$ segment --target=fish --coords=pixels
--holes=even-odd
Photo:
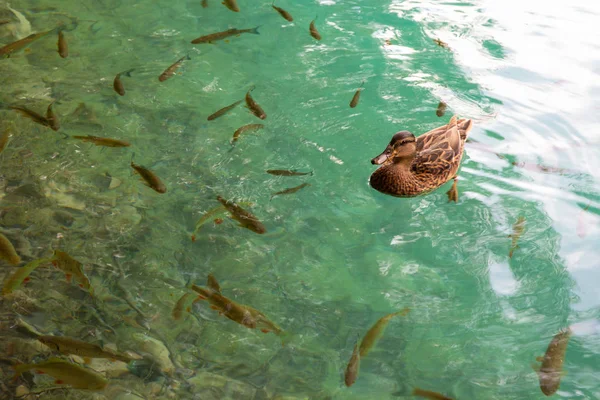
[[[259,130],[263,128],[265,126],[262,124],[248,124],[239,128],[235,131],[232,139],[231,144],[234,145],[237,140],[238,140],[240,135],[245,132],[248,131]]]
[[[191,309],[191,305],[193,301],[198,297],[193,294],[188,292],[183,295],[177,302],[172,312],[172,318],[177,321],[182,319],[183,314],[184,310],[190,313]]]
[[[24,38],[4,46],[0,50],[0,57],[9,58],[11,54],[23,48],[28,46],[28,45],[52,32],[54,30],[48,30],[48,31],[32,34]]]
[[[272,175],[279,176],[296,176],[313,175],[313,171],[307,172],[299,172],[295,170],[267,170],[266,172]]]
[[[254,87],[252,87],[247,93],[245,97],[246,104],[249,110],[258,118],[263,120],[267,118],[267,116],[265,112],[252,97],[250,94],[254,89]]]
[[[273,0],[272,8],[276,10],[283,18],[290,22],[293,22],[293,17],[285,10],[281,8],[274,5],[274,1]]]
[[[3,295],[7,295],[11,293],[20,288],[22,284],[28,281],[30,275],[35,269],[44,264],[52,262],[50,258],[43,258],[35,260],[28,263],[24,266],[16,270],[15,273],[6,279],[3,286],[2,293]]]
[[[436,113],[437,116],[440,117],[444,116],[444,115],[446,111],[447,105],[445,102],[441,101],[440,101],[437,108]]]
[[[239,222],[240,226],[250,230],[258,234],[264,234],[266,230],[265,226],[253,215],[236,204],[227,200],[220,196],[217,196],[217,200],[229,211],[233,219]]]
[[[553,337],[543,357],[538,358],[538,361],[541,361],[541,366],[537,372],[539,377],[540,389],[546,396],[550,396],[556,392],[559,389],[563,365],[569,340],[572,333],[571,328],[563,329]]]
[[[131,69],[117,74],[114,79],[113,83],[113,87],[116,93],[117,93],[122,96],[124,96],[126,92],[125,91],[124,85],[121,79],[121,75],[124,75],[128,77],[131,77],[131,72],[132,72],[136,69]]]
[[[346,369],[345,374],[345,384],[348,388],[353,385],[358,377],[359,370],[360,366],[360,357],[361,359],[359,348],[359,343],[356,343],[353,352]]]
[[[513,233],[507,236],[512,239],[511,247],[509,253],[509,258],[512,258],[514,252],[519,246],[518,241],[522,234],[524,230],[525,226],[525,219],[523,216],[519,216],[517,221],[513,226]]]
[[[222,108],[209,116],[207,119],[209,121],[216,119],[222,116],[231,110],[239,105],[243,100],[244,99],[237,101],[227,106]]]
[[[58,33],[58,41],[57,43],[59,56],[63,58],[67,58],[68,56],[68,44],[64,35],[63,30],[59,30]]]
[[[157,192],[162,194],[168,192],[166,187],[158,176],[148,169],[143,166],[135,164],[132,160],[131,162],[131,166],[135,171],[135,172],[139,174],[146,185],[151,188]]]
[[[452,400],[452,399],[441,394],[436,392],[425,390],[418,388],[414,388],[412,394],[414,396],[419,396],[427,399],[434,400]]]
[[[589,210],[590,204],[588,204],[585,208],[580,211],[578,216],[576,229],[578,237],[583,238],[587,235],[586,220],[586,216],[588,208]]]
[[[208,6],[208,0],[202,0],[202,6],[203,8],[207,8]]]
[[[90,293],[94,293],[90,282],[83,270],[83,264],[70,256],[68,253],[60,250],[55,250],[51,261],[54,266],[64,272],[67,282],[70,282],[73,277],[78,282],[80,287],[87,289]]]
[[[271,199],[276,196],[278,195],[291,194],[296,192],[304,188],[304,187],[311,186],[309,183],[304,183],[300,185],[295,187],[286,189],[272,194],[271,197]]]
[[[21,259],[17,253],[13,245],[6,236],[0,233],[0,259],[2,259],[14,266],[17,266],[21,261]]]
[[[174,75],[178,68],[182,65],[185,60],[191,60],[190,56],[186,55],[178,60],[166,69],[158,78],[160,82],[162,82]]]
[[[363,81],[360,87],[355,93],[349,105],[351,109],[352,108],[355,108],[358,104],[363,85],[364,85],[364,81]]]
[[[60,129],[60,124],[57,115],[54,113],[53,108],[53,104],[55,103],[51,103],[47,108],[46,117],[47,120],[49,125],[48,125],[52,130],[57,131]]]
[[[25,107],[19,106],[9,106],[8,108],[13,110],[24,116],[41,125],[48,127],[50,127],[50,121],[45,117]]]
[[[256,28],[242,29],[233,28],[225,31],[215,33],[199,37],[191,41],[192,44],[208,43],[212,43],[216,41],[222,40],[232,36],[238,36],[244,33],[249,33],[258,35],[260,34],[258,30],[260,26],[254,27]]]
[[[209,210],[203,214],[196,224],[194,231],[191,237],[192,241],[195,241],[198,232],[203,225],[207,222],[211,220],[215,217],[226,213],[227,209],[222,204]]]
[[[249,306],[240,304],[224,296],[218,291],[211,288],[204,288],[192,284],[191,289],[199,294],[199,299],[208,301],[212,308],[229,319],[250,329],[259,329],[264,333],[272,332],[279,336],[284,331],[278,326],[267,318],[263,313]],[[213,280],[216,284],[216,279]]]
[[[219,284],[217,280],[212,273],[209,273],[208,277],[207,278],[207,286],[211,289],[219,293],[221,293],[221,289]]]
[[[11,126],[8,126],[4,131],[0,137],[0,153],[2,153],[6,147],[10,138],[11,134],[12,128]]]
[[[230,10],[234,12],[239,12],[240,10],[237,4],[237,1],[235,0],[225,0],[221,3],[224,5]]]
[[[439,46],[443,48],[449,48],[449,45],[445,42],[439,39],[433,39],[434,42]]]
[[[410,310],[409,308],[404,308],[404,309],[387,315],[379,319],[370,329],[362,340],[360,344],[360,358],[365,357],[380,338],[382,336],[385,329],[390,320],[394,317],[399,315],[404,316],[408,314]]]
[[[0,26],[7,24],[11,22],[11,20],[7,19],[2,19],[4,20],[0,20]]]
[[[107,386],[108,380],[101,375],[89,369],[83,367],[79,365],[60,358],[51,358],[47,360],[36,364],[18,364],[13,366],[15,373],[15,380],[24,372],[32,370],[46,374],[56,379],[56,384],[64,384],[76,389],[101,390]]]
[[[310,24],[309,31],[311,36],[315,39],[320,41],[322,38],[315,25],[315,22],[317,18],[316,16],[315,18]]]
[[[76,355],[85,358],[99,358],[119,360],[125,363],[131,362],[134,358],[127,355],[118,353],[109,349],[106,350],[98,345],[90,343],[73,338],[63,336],[41,335],[36,339],[41,343],[55,351],[63,354],[72,355]]]
[[[81,140],[85,142],[90,142],[97,146],[114,147],[129,147],[130,143],[126,141],[116,139],[99,137],[91,135],[85,136],[72,136],[72,138]]]

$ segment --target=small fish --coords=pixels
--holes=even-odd
[[[541,366],[538,373],[541,391],[547,396],[551,396],[553,394],[559,389],[563,365],[569,340],[572,332],[569,327],[561,331],[553,337],[543,357],[538,358],[538,361],[541,361]]]
[[[317,18],[316,16],[315,18],[310,24],[310,29],[309,27],[310,34],[313,38],[317,40],[321,40],[322,38],[315,25],[315,22]]]
[[[0,26],[7,24],[11,22],[11,20],[5,19],[1,20],[0,21]]]
[[[285,10],[281,8],[274,5],[274,1],[273,0],[272,8],[276,10],[283,18],[290,22],[293,22],[293,17]]]
[[[47,360],[36,364],[19,364],[12,367],[15,369],[15,380],[23,373],[27,371],[34,370],[49,375],[56,379],[56,384],[61,384],[68,385],[75,389],[100,390],[104,389],[108,385],[108,380],[101,375],[91,370],[65,360],[57,358],[51,358]]]
[[[235,0],[225,0],[221,3],[224,5],[230,10],[235,12],[239,12],[240,10],[237,4],[237,1]]]
[[[212,273],[209,273],[208,277],[207,278],[207,286],[211,289],[219,293],[221,293],[221,289],[219,284],[217,280]]]
[[[121,75],[124,75],[128,77],[131,77],[131,72],[132,72],[136,69],[131,69],[117,74],[114,79],[113,83],[113,87],[116,93],[117,93],[122,96],[124,96],[126,92],[125,91],[124,85],[121,79]]]
[[[196,224],[194,231],[191,237],[192,241],[195,241],[198,232],[203,225],[207,222],[211,220],[215,217],[226,213],[227,209],[222,204],[209,210],[203,214]]]
[[[64,35],[63,30],[59,30],[58,33],[58,41],[57,43],[59,56],[63,58],[67,58],[68,56],[68,44]]]
[[[208,0],[202,0],[202,6],[203,8],[207,8],[208,6]]]
[[[24,116],[41,125],[48,127],[50,127],[50,121],[45,117],[25,107],[19,106],[9,106],[8,108],[13,110]]]
[[[355,382],[358,376],[360,365],[360,360],[359,343],[356,343],[353,352],[346,369],[345,374],[345,385],[348,387],[352,386]]]
[[[231,144],[234,145],[237,140],[238,140],[240,135],[245,132],[248,131],[259,130],[263,128],[265,126],[262,124],[248,124],[239,128],[235,131],[232,139]]]
[[[295,187],[286,189],[272,194],[271,197],[271,199],[277,195],[292,194],[304,188],[304,187],[311,186],[309,183],[304,183],[300,185]]]
[[[50,263],[51,259],[49,258],[42,258],[30,262],[24,266],[16,270],[14,274],[7,278],[4,284],[2,292],[3,295],[7,295],[11,293],[20,288],[23,283],[28,281],[31,273],[37,268],[42,265],[46,263]]]
[[[434,42],[439,46],[443,48],[449,48],[449,45],[441,40],[439,39],[433,39]]]
[[[231,110],[239,105],[244,100],[240,100],[233,103],[232,104],[222,108],[209,116],[207,119],[209,121],[216,119],[222,116]]]
[[[59,353],[70,355],[77,355],[84,358],[100,358],[117,360],[128,363],[135,359],[127,355],[118,353],[111,350],[105,350],[100,346],[86,342],[73,338],[61,336],[42,335],[37,338],[39,342]]]
[[[350,105],[350,108],[355,108],[358,104],[363,85],[364,85],[364,81],[363,81],[360,87],[355,93],[349,105]]]
[[[508,237],[512,238],[511,248],[509,252],[509,258],[512,258],[514,251],[519,247],[518,242],[519,239],[523,233],[525,226],[525,217],[519,216],[517,221],[513,226],[513,233],[508,236]]]
[[[258,30],[260,26],[256,26],[258,27],[247,29],[238,29],[234,28],[224,31],[202,36],[198,38],[191,41],[192,44],[208,43],[212,43],[216,41],[222,40],[232,36],[238,36],[244,33],[250,33],[258,35],[260,34]]]
[[[266,172],[272,175],[281,176],[296,176],[313,175],[313,172],[298,172],[295,170],[267,170]]]
[[[166,69],[158,78],[160,82],[162,82],[166,80],[175,74],[176,70],[182,65],[185,60],[191,60],[191,59],[188,54],[178,60]]]
[[[245,97],[246,104],[248,108],[256,117],[263,120],[267,118],[267,116],[265,112],[252,97],[250,93],[254,90],[253,86],[247,93]]]
[[[436,113],[437,116],[440,117],[444,116],[445,113],[447,108],[447,104],[445,102],[441,101],[440,101],[437,108]]]
[[[90,282],[83,270],[83,264],[77,260],[73,258],[66,252],[59,250],[55,250],[51,261],[54,266],[64,272],[67,282],[70,282],[73,277],[78,282],[80,287],[87,289],[90,293],[94,293]]]
[[[2,153],[6,147],[10,138],[11,134],[12,128],[11,126],[8,126],[0,137],[0,153]]]
[[[48,31],[42,32],[30,35],[22,39],[16,41],[5,46],[0,49],[0,57],[9,57],[13,53],[27,46],[33,42],[46,35],[54,30],[50,30]]]
[[[412,394],[414,396],[419,396],[427,399],[434,400],[452,400],[452,399],[443,395],[442,394],[431,391],[425,390],[418,388],[414,388]]]
[[[99,137],[91,135],[85,136],[72,136],[72,138],[81,140],[85,142],[90,142],[97,146],[114,147],[129,147],[131,143],[116,139]]]
[[[578,216],[576,229],[578,237],[583,238],[587,235],[586,218],[587,210],[589,209],[590,205],[589,203],[585,208],[580,211]]]
[[[4,235],[0,233],[0,259],[2,259],[14,266],[17,266],[21,261],[21,259],[17,253],[12,243]]]
[[[177,302],[172,312],[172,318],[177,321],[182,319],[183,314],[184,310],[190,312],[192,308],[190,308],[192,303],[196,297],[194,294],[188,292],[183,295]]]
[[[151,171],[143,166],[135,164],[132,160],[131,162],[131,166],[135,171],[135,172],[139,174],[146,185],[154,190],[159,193],[166,193],[167,189],[159,177]]]
[[[409,308],[404,308],[403,310],[389,314],[379,319],[371,328],[367,333],[363,339],[360,344],[360,354],[361,358],[366,356],[382,335],[390,320],[394,317],[399,315],[403,316],[407,315],[410,310]]]
[[[52,130],[57,131],[60,129],[60,124],[57,115],[54,113],[53,108],[53,104],[55,103],[51,103],[48,107],[47,109],[46,116],[46,120],[47,120],[49,125],[48,125]]]
[[[253,215],[236,204],[232,202],[226,200],[220,196],[217,196],[217,200],[224,206],[225,206],[230,213],[233,219],[239,222],[240,226],[250,230],[258,234],[264,234],[266,231],[266,229],[262,223]]]

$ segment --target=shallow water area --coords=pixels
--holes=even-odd
[[[289,23],[265,1],[236,0],[241,12],[231,12],[218,0],[196,1],[21,1],[0,2],[0,47],[39,32],[52,31],[0,60],[0,135],[11,135],[0,157],[0,231],[13,245],[22,262],[16,267],[0,259],[0,277],[5,288],[0,300],[0,398],[61,399],[409,399],[415,387],[440,392],[453,399],[544,399],[533,364],[560,330],[573,325],[557,398],[600,399],[599,305],[600,207],[598,118],[600,48],[594,41],[600,6],[581,0],[568,3],[505,1],[276,1],[295,18]],[[395,132],[407,129],[417,136],[448,123],[452,115],[474,120],[458,177],[458,202],[448,202],[449,182],[425,197],[399,198],[384,195],[370,188],[371,159],[381,153]],[[14,381],[14,363],[38,363],[57,356],[97,372],[109,381],[102,391],[87,391],[58,386],[47,374],[26,373]],[[66,336],[132,355],[132,363],[62,354],[40,343],[32,329],[44,335]],[[408,307],[409,315],[393,317],[371,352],[361,360],[358,378],[352,387],[344,386],[344,372],[355,345],[379,318]],[[208,274],[215,276],[223,296],[264,315],[274,325],[227,317],[214,298],[197,299],[191,284],[209,288]],[[38,265],[18,288],[5,289],[14,273],[36,259],[51,258],[57,248],[79,261],[90,284],[55,260]],[[265,225],[265,234],[242,228],[216,197],[235,202]],[[241,103],[215,120],[206,119],[218,110],[244,98],[250,92],[268,116],[261,121]],[[45,117],[50,103],[61,124],[56,132],[9,107],[23,106]],[[165,184],[166,194],[151,190],[131,168],[131,162],[149,169]],[[248,32],[208,43],[190,44],[193,39],[223,30],[258,28],[259,34]],[[129,147],[104,147],[72,137],[89,135],[128,141]],[[58,56],[56,28],[61,27],[68,44],[68,58]],[[275,176],[265,171],[281,169],[310,173],[297,176]],[[244,131],[232,146],[234,131],[248,123],[265,126]],[[166,81],[157,78],[178,60],[183,60]],[[112,83],[119,72],[125,95],[116,94]],[[172,317],[178,300],[186,293],[194,294],[180,303],[180,319]],[[323,40],[312,39],[308,26],[313,20]],[[362,83],[360,101],[354,109],[348,105]],[[444,117],[435,115],[440,100],[448,104]]]

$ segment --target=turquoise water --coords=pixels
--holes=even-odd
[[[238,1],[241,12],[233,13],[214,0],[204,9],[200,2],[122,1],[35,2],[22,0],[10,4],[30,21],[32,33],[54,28],[59,21],[77,21],[77,27],[67,33],[70,55],[64,60],[57,55],[55,34],[40,40],[1,63],[2,103],[25,105],[41,113],[53,99],[63,127],[56,133],[6,110],[1,121],[13,131],[11,141],[0,157],[3,197],[1,227],[25,261],[51,254],[50,249],[61,248],[82,261],[95,289],[95,302],[83,296],[55,270],[37,270],[22,292],[42,303],[32,314],[5,296],[2,305],[6,315],[21,315],[42,331],[82,338],[92,324],[80,316],[67,318],[44,299],[51,294],[80,311],[81,304],[94,304],[117,334],[96,333],[95,340],[142,353],[132,334],[145,333],[166,342],[180,370],[157,396],[141,378],[128,374],[111,379],[105,398],[115,398],[130,389],[146,398],[242,398],[379,399],[409,398],[414,387],[438,391],[457,399],[543,399],[533,364],[560,328],[584,322],[569,343],[558,398],[600,399],[597,371],[600,358],[595,322],[600,304],[598,281],[600,186],[595,176],[600,156],[595,130],[598,126],[600,54],[594,35],[600,8],[582,0],[570,4],[511,0],[502,2],[364,1],[276,2],[295,17],[289,24],[265,2]],[[383,195],[368,187],[371,163],[399,129],[421,134],[446,123],[453,114],[475,121],[459,174],[459,201],[447,203],[448,183],[428,196],[402,199]],[[260,310],[289,333],[284,348],[276,336],[245,328],[211,311],[205,302],[194,304],[193,315],[176,323],[170,311],[189,283],[203,284],[211,271],[220,282],[224,295]],[[189,238],[201,214],[219,205],[216,195],[247,203],[269,232],[260,236],[229,221],[204,224],[194,243]],[[355,343],[381,316],[409,306],[409,315],[392,319],[381,341],[361,363],[359,379],[350,389],[343,386],[343,374]],[[215,121],[207,121],[208,115],[241,98],[254,85],[253,96],[269,116],[261,122],[241,106]],[[135,162],[151,168],[167,184],[167,194],[159,194],[143,186],[131,172],[132,153]],[[244,34],[224,43],[191,45],[191,39],[230,28],[258,27],[261,35]],[[122,322],[133,314],[113,285],[116,280],[128,289],[136,306],[152,317],[149,330]],[[131,141],[130,149],[102,149],[61,135],[108,136]],[[512,225],[523,215],[526,227],[512,258],[508,258]],[[236,128],[249,123],[264,123],[264,130],[243,134],[233,151],[229,143]],[[0,26],[3,45],[27,35],[13,29],[17,17],[3,11],[14,24]],[[115,74],[135,67],[132,77],[122,77],[127,93],[121,98],[111,89]],[[314,170],[314,176],[276,177],[264,173],[268,169]],[[169,65],[189,53],[190,59],[166,82],[156,79]],[[65,391],[59,395],[49,391],[40,398],[92,398],[84,391]],[[311,185],[293,194],[270,198],[272,193],[307,182]],[[9,193],[31,183],[38,192],[16,198]],[[347,103],[364,80],[359,106],[351,110]],[[322,41],[312,39],[307,28],[315,17]],[[434,114],[439,100],[449,104],[445,117]],[[72,224],[60,224],[56,211],[69,212]],[[232,381],[216,390],[217,374]],[[209,372],[215,375],[200,384],[193,378]],[[448,50],[434,44],[436,37],[448,43]],[[115,260],[119,260],[126,278],[118,276]],[[234,395],[231,383],[247,389]],[[37,358],[14,354],[23,363]],[[15,333],[3,327],[3,338]],[[111,175],[117,187],[108,189]]]

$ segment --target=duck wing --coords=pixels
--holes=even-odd
[[[425,149],[432,148],[437,141],[442,139],[448,128],[448,125],[443,125],[443,126],[436,128],[421,135],[417,139],[417,154]],[[472,127],[472,120],[468,119],[458,119],[457,124],[458,130],[462,141],[464,142],[467,138],[468,134]]]
[[[415,173],[425,175],[444,176],[454,169],[459,161],[462,150],[463,141],[460,134],[456,116],[453,116],[448,124],[443,127],[443,132],[436,133],[435,137],[435,141],[430,141],[431,147],[425,147],[422,151],[418,153],[413,162],[412,167]]]

